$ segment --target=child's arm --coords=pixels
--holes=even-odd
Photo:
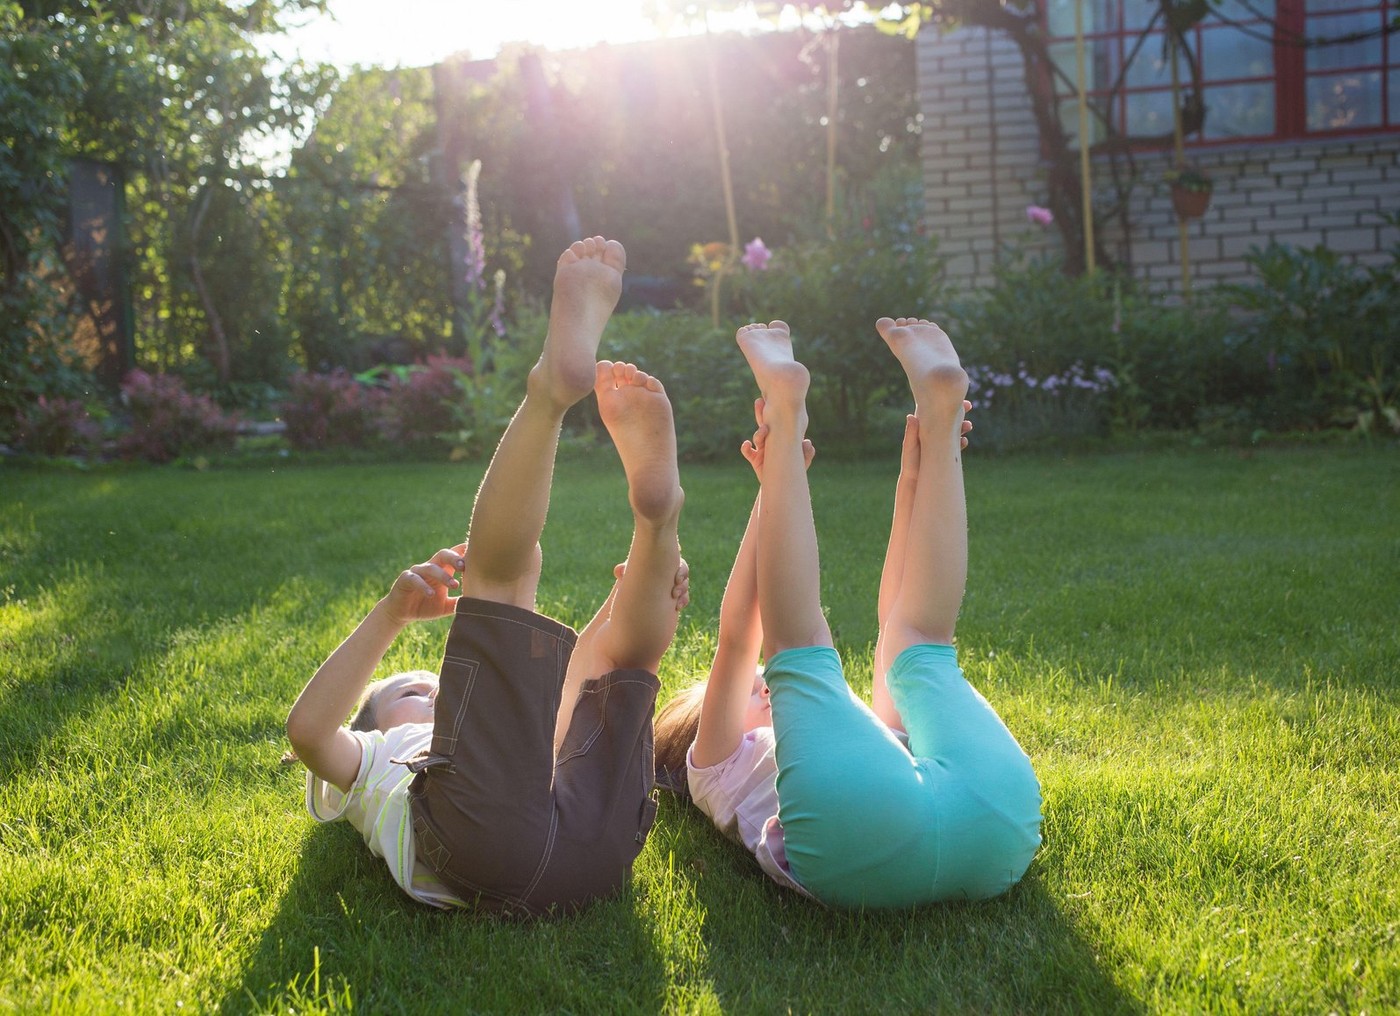
[[[693,754],[694,764],[703,767],[715,765],[733,754],[745,732],[745,716],[760,656],[762,631],[758,610],[756,531],[760,500],[756,498],[722,597],[716,650],[705,691]]]
[[[286,727],[294,752],[315,775],[347,792],[357,776],[360,763],[360,744],[342,724],[397,635],[412,621],[447,616],[455,607],[456,599],[448,595],[449,588],[460,586],[453,574],[462,567],[463,544],[455,548],[440,550],[432,559],[403,571],[396,579],[389,593],[381,599],[345,641],[328,657],[302,691],[289,714]]]
[[[693,756],[696,765],[703,767],[720,763],[734,752],[745,732],[745,721],[761,651],[763,633],[758,605],[757,562],[757,525],[761,494],[755,501],[722,598],[716,650],[705,693]],[[761,424],[761,399],[755,406],[760,426],[753,439],[744,443],[742,451],[761,481],[766,430]],[[803,441],[805,463],[809,465],[815,452],[811,441]]]

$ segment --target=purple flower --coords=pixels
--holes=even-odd
[[[1029,221],[1034,224],[1044,227],[1051,225],[1054,221],[1054,217],[1052,211],[1045,207],[1032,204],[1027,206],[1026,213]]]
[[[772,255],[760,237],[756,237],[746,245],[741,261],[747,268],[753,271],[759,271],[766,270]]]

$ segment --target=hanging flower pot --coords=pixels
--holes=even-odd
[[[1213,189],[1213,180],[1198,168],[1185,166],[1168,171],[1166,177],[1170,185],[1172,204],[1178,217],[1185,220],[1199,218],[1204,215],[1209,206]]]

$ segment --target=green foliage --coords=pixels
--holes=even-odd
[[[1354,269],[1328,250],[1299,251],[1277,245],[1249,256],[1258,278],[1245,285],[1220,287],[1190,305],[1179,304],[1107,272],[1071,278],[1056,258],[1028,259],[1012,249],[998,266],[994,286],[952,303],[946,323],[965,363],[1003,375],[1043,379],[1075,368],[1110,371],[1115,383],[1094,401],[1099,426],[1119,432],[1166,429],[1245,437],[1261,432],[1315,429],[1339,424],[1373,432],[1393,428],[1400,380],[1392,338],[1400,312],[1400,289],[1393,266]],[[1021,388],[1022,399],[1000,405],[1030,403],[1030,415],[1052,419],[1056,411],[1042,393]],[[978,411],[979,432],[994,433],[992,416]]]
[[[295,154],[284,178],[276,182],[270,213],[282,245],[280,266],[272,266],[281,292],[289,343],[307,369],[323,371],[342,366],[357,372],[383,362],[408,362],[445,351],[452,324],[452,288],[448,228],[453,220],[451,202],[456,190],[431,174],[434,140],[431,74],[423,69],[359,70],[336,85],[318,119],[315,132]]]
[[[537,344],[533,333],[526,327],[516,326],[499,336],[490,327],[480,327],[467,332],[468,352],[464,362],[467,366],[455,371],[458,394],[449,405],[450,421],[438,437],[450,447],[452,460],[488,458],[523,397],[528,372],[537,360],[543,334]]]
[[[1305,251],[1275,244],[1254,250],[1245,258],[1257,274],[1256,281],[1221,288],[1217,297],[1238,306],[1244,315],[1233,332],[1239,355],[1262,376],[1253,408],[1265,425],[1315,427],[1341,423],[1375,427],[1390,419],[1400,401],[1400,356],[1395,339],[1400,313],[1400,246],[1393,251],[1391,264],[1365,269],[1353,266],[1324,246]]]
[[[853,190],[833,222],[809,221],[800,238],[790,246],[777,247],[767,269],[739,274],[733,284],[733,302],[744,320],[784,319],[792,328],[801,360],[813,370],[813,397],[828,409],[820,420],[813,418],[813,436],[834,448],[850,442],[857,447],[867,438],[872,410],[883,400],[902,407],[909,403],[904,375],[873,327],[879,317],[932,317],[934,308],[941,305],[941,262],[934,239],[925,235],[921,223],[922,196],[917,173],[891,172],[865,188]]]
[[[1184,191],[1196,193],[1209,193],[1213,191],[1214,185],[1213,179],[1196,165],[1186,165],[1181,167],[1168,169],[1164,174],[1164,178],[1170,186]]]
[[[60,36],[44,25],[24,22],[19,4],[0,1],[0,443],[13,438],[20,417],[34,407],[39,397],[81,397],[91,386],[91,378],[62,340],[73,325],[73,315],[56,254],[66,202],[66,162],[61,138],[72,106],[83,89],[82,75],[63,56]]]
[[[715,329],[707,319],[694,314],[639,311],[614,315],[605,331],[599,356],[617,361],[631,362],[662,380],[674,411],[679,456],[685,461],[727,460],[736,455],[740,442],[753,432],[753,401],[757,394],[751,375],[734,341],[734,324]],[[577,423],[606,441],[594,400],[589,399],[576,410]],[[543,319],[533,326],[543,334]]]
[[[122,1],[109,4],[32,4],[24,27],[48,36],[54,60],[81,80],[81,89],[62,99],[51,129],[66,154],[122,164],[127,176],[128,249],[138,337],[137,361],[152,370],[177,371],[202,358],[219,385],[255,379],[254,371],[282,370],[283,350],[277,347],[277,289],[250,267],[277,264],[260,202],[260,147],[268,136],[285,130],[294,137],[311,126],[305,115],[324,85],[324,75],[294,62],[274,69],[258,44],[289,16],[323,8],[319,0],[276,0],[251,5],[214,0],[159,6]]]

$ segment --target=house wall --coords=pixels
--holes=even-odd
[[[996,262],[1009,243],[1040,252],[1059,247],[1059,232],[1029,223],[1026,206],[1047,203],[1045,174],[1022,61],[1010,39],[983,28],[965,28],[945,34],[929,27],[917,39],[926,227],[939,241],[954,285],[989,285]],[[1382,223],[1381,213],[1400,210],[1400,133],[1314,140],[1218,145],[1191,150],[1190,157],[1216,181],[1209,211],[1187,226],[1187,250],[1192,286],[1246,279],[1245,253],[1272,240],[1298,247],[1326,246],[1356,264],[1388,264],[1390,247],[1400,242],[1400,230]],[[1116,222],[1096,221],[1096,230],[1111,253],[1160,292],[1181,290],[1180,231],[1162,174],[1171,164],[1170,152],[1153,152],[1136,159],[1142,180],[1131,193],[1128,230]],[[1111,190],[1100,183],[1105,199]]]

